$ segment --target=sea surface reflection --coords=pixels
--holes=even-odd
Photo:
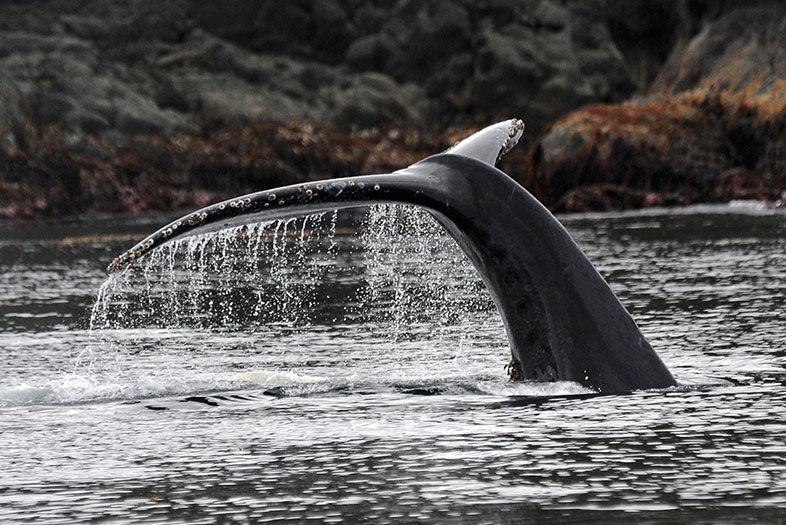
[[[0,521],[72,522],[93,520],[154,521],[376,520],[501,521],[541,520],[575,522],[637,519],[656,522],[782,521],[786,500],[786,270],[786,215],[751,203],[591,216],[566,216],[561,219],[612,286],[683,388],[600,397],[573,383],[511,383],[504,372],[509,355],[501,322],[477,275],[451,240],[427,217],[408,208],[375,208],[366,216],[327,214],[232,232],[220,241],[193,238],[106,285],[103,269],[112,258],[165,219],[4,228],[0,233],[0,426]]]

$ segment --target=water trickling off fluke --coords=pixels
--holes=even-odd
[[[274,333],[284,333],[317,324],[338,324],[361,321],[379,323],[378,329],[393,340],[445,337],[445,327],[459,325],[474,311],[494,309],[481,281],[459,248],[427,212],[410,206],[376,205],[369,207],[364,215],[339,221],[338,210],[301,217],[261,222],[173,240],[152,251],[139,263],[109,277],[99,290],[90,318],[90,330],[179,327]],[[359,236],[361,249],[351,248],[349,260],[337,260],[338,245],[351,236]],[[342,308],[326,307],[338,298],[329,295],[342,294]],[[457,345],[469,334],[462,334]]]

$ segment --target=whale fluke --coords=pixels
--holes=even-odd
[[[241,196],[200,209],[163,227],[110,263],[109,273],[123,269],[159,245],[180,236],[220,229],[232,225],[378,203],[403,203],[421,206],[430,212],[456,240],[478,270],[497,305],[507,331],[515,376],[521,379],[575,381],[605,394],[673,386],[677,383],[609,287],[556,218],[519,184],[495,167],[496,161],[516,144],[525,127],[520,120],[509,120],[489,126],[445,151],[393,173],[352,177],[283,187]]]

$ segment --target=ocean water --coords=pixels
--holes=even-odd
[[[155,253],[135,268],[107,280],[103,267],[139,237],[157,228],[165,218],[2,228],[0,240],[0,521],[65,522],[96,520],[145,522],[380,521],[500,522],[530,520],[564,522],[635,520],[651,522],[784,522],[786,488],[786,213],[754,203],[560,217],[611,285],[682,387],[602,397],[574,383],[511,383],[504,369],[510,358],[501,321],[478,276],[455,245],[426,214],[408,207],[374,207],[364,214],[334,213],[249,226],[206,237],[192,237]]]

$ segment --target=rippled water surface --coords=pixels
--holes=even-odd
[[[428,218],[407,208],[374,208],[367,217],[326,215],[260,225],[207,238],[194,237],[157,253],[140,266],[106,282],[103,269],[113,257],[165,221],[3,227],[0,240],[0,521],[72,522],[91,520],[212,522],[315,519],[324,522],[361,520],[519,521],[523,519],[574,522],[620,519],[665,522],[784,521],[786,492],[786,215],[750,204],[613,215],[563,217],[563,222],[608,281],[684,388],[601,397],[573,383],[512,383],[503,369],[510,358],[501,322],[478,277],[451,240]]]

